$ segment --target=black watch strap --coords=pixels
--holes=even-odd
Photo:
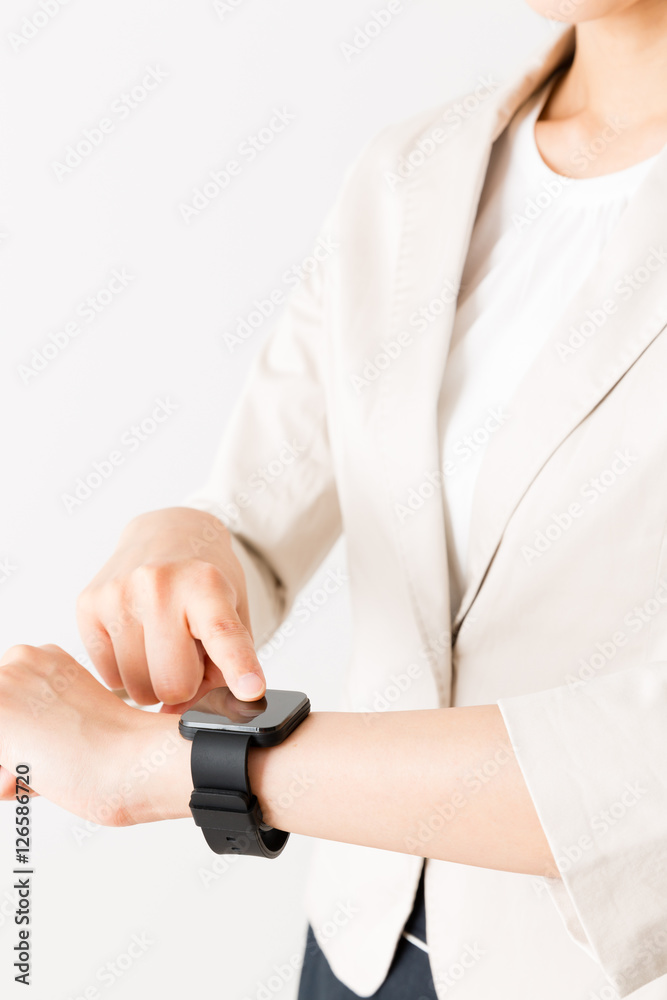
[[[196,824],[201,828],[207,842],[215,853],[248,855],[275,858],[282,852],[290,834],[270,827],[263,822],[261,810],[256,797],[251,793],[248,775],[248,749],[251,738],[250,734],[199,730],[192,741],[191,766],[194,788],[190,801],[190,808]]]

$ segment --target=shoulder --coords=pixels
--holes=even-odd
[[[501,83],[490,74],[479,78],[475,87],[471,90],[388,125],[373,136],[366,148],[367,153],[392,158],[402,154],[407,155],[421,140],[434,137],[435,142],[444,142],[451,134],[459,129],[482,108],[494,103],[494,99],[503,89]]]
[[[493,109],[503,89],[501,83],[490,74],[479,78],[474,88],[458,96],[386,125],[371,136],[346,171],[343,188],[371,185],[381,179],[388,190],[396,189],[401,181],[407,178],[437,151],[446,146],[449,139],[463,130],[468,122],[483,109]]]

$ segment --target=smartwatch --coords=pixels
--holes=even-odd
[[[254,701],[243,701],[236,698],[227,686],[212,690],[181,717],[178,727],[181,735],[192,742],[191,767],[194,788],[190,801],[190,808],[196,824],[200,827],[209,846],[218,854],[233,854],[275,858],[283,851],[290,833],[268,826],[263,820],[260,805],[250,789],[248,771],[248,747],[253,746],[273,746],[281,743],[306,717],[310,710],[310,701],[303,692],[269,689],[262,698]]]

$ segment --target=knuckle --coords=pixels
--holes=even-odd
[[[112,578],[99,585],[90,584],[79,593],[75,605],[76,615],[79,622],[101,620],[114,613],[115,609],[124,602],[126,590],[126,582],[121,578]]]
[[[60,659],[66,658],[69,659],[69,654],[61,647],[56,644],[50,643],[40,645],[39,649],[52,656],[58,657]]]
[[[210,562],[199,559],[190,560],[189,569],[197,583],[209,589],[214,589],[225,594],[225,595],[235,601],[236,595],[234,586],[228,575],[221,568]]]
[[[64,665],[69,660],[59,647],[35,647],[24,644],[19,644],[10,648],[1,659],[2,667],[1,676],[6,685],[15,686],[23,691],[26,684],[35,681],[51,683],[52,679],[64,671]]]
[[[180,704],[189,700],[196,692],[198,685],[194,683],[188,684],[186,678],[167,676],[154,681],[155,692],[158,698],[165,704],[174,705]]]
[[[76,611],[78,615],[88,615],[94,613],[96,606],[96,598],[92,588],[87,587],[80,592],[76,599]]]
[[[89,585],[80,593],[76,604],[77,612],[81,611],[84,614],[102,618],[112,609],[123,603],[127,592],[127,580],[122,577],[113,577],[106,580],[101,585]]]
[[[162,602],[166,597],[173,583],[173,572],[171,567],[163,564],[146,563],[135,568],[132,572],[132,584],[139,589],[143,597],[150,603]]]
[[[204,639],[213,640],[223,638],[232,638],[249,639],[249,633],[243,624],[237,619],[231,616],[221,616],[206,622]]]
[[[38,648],[27,644],[15,644],[8,649],[2,656],[3,663],[32,665],[36,663],[39,657],[39,652]]]
[[[159,576],[159,568],[156,564],[148,563],[143,563],[132,569],[130,575],[132,583],[144,587],[153,587],[157,581]]]
[[[111,644],[108,632],[100,626],[96,626],[87,630],[82,636],[86,649],[90,655],[97,654],[103,654],[108,650]]]

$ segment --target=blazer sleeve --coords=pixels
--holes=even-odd
[[[332,303],[336,294],[336,256],[344,251],[338,240],[338,216],[347,181],[365,152],[366,146],[345,172],[343,184],[319,231],[319,239],[330,251],[309,274],[290,292],[274,328],[255,355],[248,376],[223,435],[207,482],[184,498],[182,504],[210,512],[224,522],[231,534],[232,547],[244,569],[248,592],[251,626],[257,647],[265,643],[287,615],[298,591],[305,585],[341,533],[342,525],[334,472],[327,416],[327,377]]]
[[[647,663],[540,692],[500,699],[498,703],[520,766],[559,870],[542,879],[570,934],[601,967],[622,998],[667,973],[667,661]]]

